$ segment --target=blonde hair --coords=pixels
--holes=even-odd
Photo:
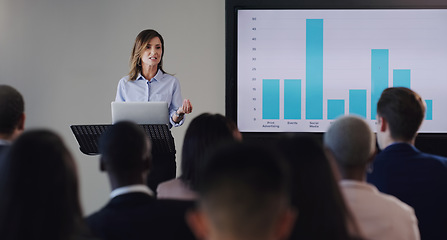
[[[153,38],[157,37],[160,39],[162,47],[162,52],[161,59],[158,65],[158,69],[160,69],[164,74],[165,72],[162,67],[163,58],[164,52],[164,41],[161,35],[156,31],[152,29],[148,29],[141,31],[137,36],[133,48],[130,59],[129,66],[130,64],[129,80],[134,81],[142,71],[141,64],[141,55],[147,45]]]

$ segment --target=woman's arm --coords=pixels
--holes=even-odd
[[[180,106],[172,117],[172,118],[175,123],[179,123],[184,117],[185,114],[188,114],[192,112],[192,105],[189,99],[184,99],[183,102],[182,106]]]

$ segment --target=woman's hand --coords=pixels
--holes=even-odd
[[[183,102],[182,106],[177,109],[176,114],[172,117],[173,121],[177,123],[181,121],[183,119],[184,115],[184,114],[188,114],[192,112],[192,106],[189,100],[190,99],[184,99]]]
[[[189,99],[184,99],[183,102],[182,106],[177,110],[177,114],[180,115],[188,114],[192,112],[192,107],[191,103]]]

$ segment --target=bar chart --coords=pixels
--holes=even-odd
[[[447,132],[447,125],[442,122],[447,120],[447,111],[437,110],[437,106],[447,103],[447,98],[442,90],[447,88],[447,73],[443,63],[447,62],[447,48],[443,42],[447,42],[447,27],[441,23],[447,21],[447,10],[327,10],[323,11],[307,10],[248,10],[239,12],[238,63],[238,126],[243,131],[277,131],[322,132],[336,119],[341,116],[351,114],[357,115],[367,120],[374,130],[376,123],[377,103],[383,90],[389,87],[405,87],[413,89],[425,99],[426,107],[426,116],[421,132]]]

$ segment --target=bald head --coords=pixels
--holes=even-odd
[[[353,116],[344,116],[335,121],[324,135],[324,144],[331,152],[340,167],[365,167],[371,157],[375,152],[375,137],[368,124],[361,118]]]

